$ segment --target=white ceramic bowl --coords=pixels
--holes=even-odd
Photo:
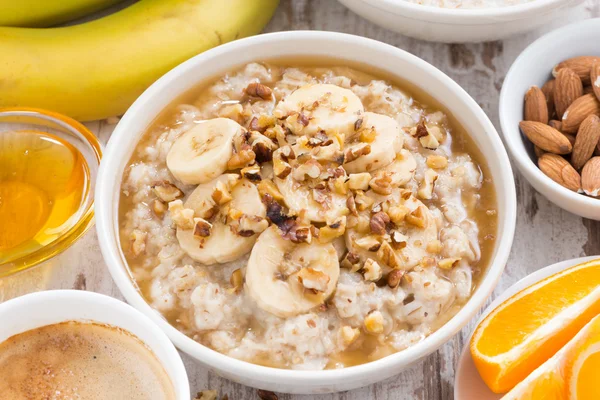
[[[327,32],[283,32],[252,37],[223,45],[188,60],[165,75],[149,88],[129,109],[116,128],[106,150],[98,179],[96,202],[98,236],[104,257],[113,278],[128,302],[146,314],[165,331],[177,347],[223,376],[247,385],[276,391],[300,393],[320,393],[346,390],[370,384],[395,375],[404,368],[439,348],[463,327],[483,304],[495,286],[505,266],[512,242],[516,218],[516,198],[512,173],[506,152],[492,124],[474,100],[459,86],[443,73],[424,61],[408,53],[386,44],[356,36]],[[487,161],[498,192],[499,232],[492,263],[472,297],[460,312],[444,326],[421,342],[401,352],[367,364],[343,369],[320,371],[302,371],[268,368],[233,359],[201,345],[174,328],[146,303],[132,282],[126,263],[118,242],[118,207],[120,186],[124,169],[137,143],[147,127],[165,107],[182,93],[201,82],[252,61],[301,56],[313,57],[333,57],[373,66],[406,81],[412,82],[441,102],[467,130]]]
[[[0,304],[0,339],[0,343],[17,334],[40,327],[67,321],[73,321],[96,322],[119,327],[135,335],[151,349],[164,368],[173,384],[177,400],[190,400],[189,384],[185,368],[179,354],[168,338],[149,318],[122,301],[103,295],[91,292],[72,290],[55,290],[28,294],[5,302]]]
[[[500,97],[499,108],[500,122],[506,145],[517,167],[535,189],[558,206],[568,211],[586,218],[600,220],[600,200],[575,193],[563,187],[549,178],[538,168],[532,146],[521,134],[518,124],[523,118],[524,96],[531,85],[541,86],[550,78],[552,67],[561,61],[575,56],[588,55],[600,55],[600,19],[591,19],[563,27],[540,38],[523,51],[511,67],[504,82]]]
[[[420,5],[402,0],[338,0],[358,14],[376,24],[396,32],[420,39],[441,42],[476,42],[496,40],[535,29],[542,26],[559,17],[564,18],[566,13],[584,1],[582,0],[538,0],[513,6],[475,9],[451,9]]]

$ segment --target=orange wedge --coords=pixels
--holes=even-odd
[[[589,323],[562,349],[509,392],[502,400],[536,400],[540,399],[557,400],[600,400],[600,314]]]
[[[524,379],[533,371],[551,357],[568,342],[593,318],[600,313],[600,259],[575,266],[547,278],[515,294],[491,312],[477,327],[471,341],[470,348],[473,360],[482,378],[489,388],[496,393],[506,393]]]

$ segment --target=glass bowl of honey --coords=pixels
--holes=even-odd
[[[70,118],[53,112],[37,109],[6,109],[0,109],[0,277],[27,269],[44,261],[65,250],[87,231],[93,225],[93,208],[94,186],[102,152],[100,142],[84,125]]]

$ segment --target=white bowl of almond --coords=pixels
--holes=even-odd
[[[600,220],[600,148],[598,144],[600,137],[600,47],[597,40],[600,35],[600,19],[592,19],[559,29],[541,38],[528,47],[517,59],[507,75],[500,97],[500,121],[506,144],[518,168],[535,189],[561,208],[586,218]]]

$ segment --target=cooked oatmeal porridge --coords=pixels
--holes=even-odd
[[[278,63],[251,63],[190,92],[167,109],[150,127],[136,149],[125,172],[120,203],[120,241],[134,277],[147,301],[178,329],[204,345],[235,358],[273,367],[311,370],[346,367],[378,359],[419,342],[453,316],[469,298],[493,250],[496,228],[495,193],[485,166],[466,135],[441,111],[421,102],[389,82],[346,67],[285,66]]]
[[[537,0],[403,0],[409,2],[427,6],[437,7],[441,8],[458,9],[489,8],[504,7],[517,5],[531,2]]]

